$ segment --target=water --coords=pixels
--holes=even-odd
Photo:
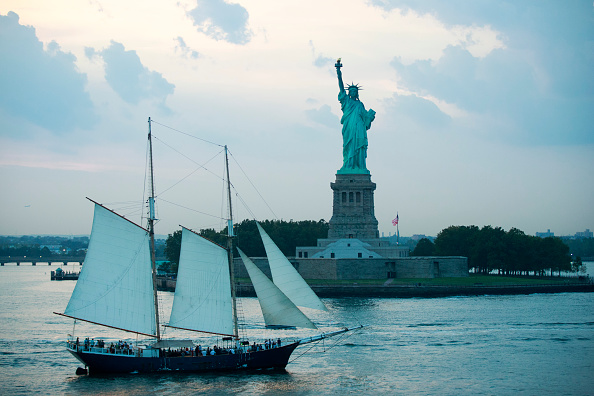
[[[286,372],[269,372],[216,374],[165,374],[92,377],[74,375],[79,363],[65,350],[63,341],[72,330],[72,321],[51,313],[64,311],[75,281],[50,282],[49,273],[54,267],[0,266],[0,394],[59,394],[142,395],[151,393],[169,395],[203,394],[310,395],[326,394],[467,395],[594,395],[594,293],[539,294],[515,296],[490,296],[429,299],[324,299],[333,315],[318,315],[315,320],[331,327],[341,323],[353,325],[364,323],[371,327],[342,340],[337,346],[332,343],[312,349],[300,346],[292,356],[300,358],[287,366]],[[81,337],[92,336],[118,340],[131,336],[124,333],[85,324],[77,324],[75,333]],[[257,325],[259,308],[255,299],[241,299],[250,336],[260,332]],[[306,332],[273,331],[267,330],[263,337],[290,339],[305,336]],[[161,293],[160,298],[165,310],[171,304],[171,293]],[[204,346],[210,340],[200,339]]]

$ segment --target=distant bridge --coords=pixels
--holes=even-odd
[[[30,264],[35,267],[38,264],[46,264],[50,266],[53,264],[56,264],[65,266],[71,263],[82,265],[84,261],[85,257],[83,256],[65,256],[43,257],[19,256],[2,256],[0,259],[0,266],[4,266],[6,264],[16,264],[18,267],[22,264]]]

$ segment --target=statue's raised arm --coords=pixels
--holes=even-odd
[[[335,65],[337,72],[338,81],[340,90],[340,92],[345,92],[344,84],[343,83],[341,70],[340,70],[343,65],[341,63],[341,58],[338,58]]]

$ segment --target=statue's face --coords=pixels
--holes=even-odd
[[[358,99],[358,89],[353,87],[350,87],[348,91],[348,95],[353,99]]]

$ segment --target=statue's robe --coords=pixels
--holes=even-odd
[[[338,96],[343,114],[341,119],[343,142],[343,166],[340,171],[343,172],[350,170],[356,171],[358,173],[362,172],[367,173],[366,162],[368,141],[367,136],[367,131],[375,117],[375,112],[372,110],[366,111],[363,103],[359,100],[352,99],[345,91],[341,91]]]

